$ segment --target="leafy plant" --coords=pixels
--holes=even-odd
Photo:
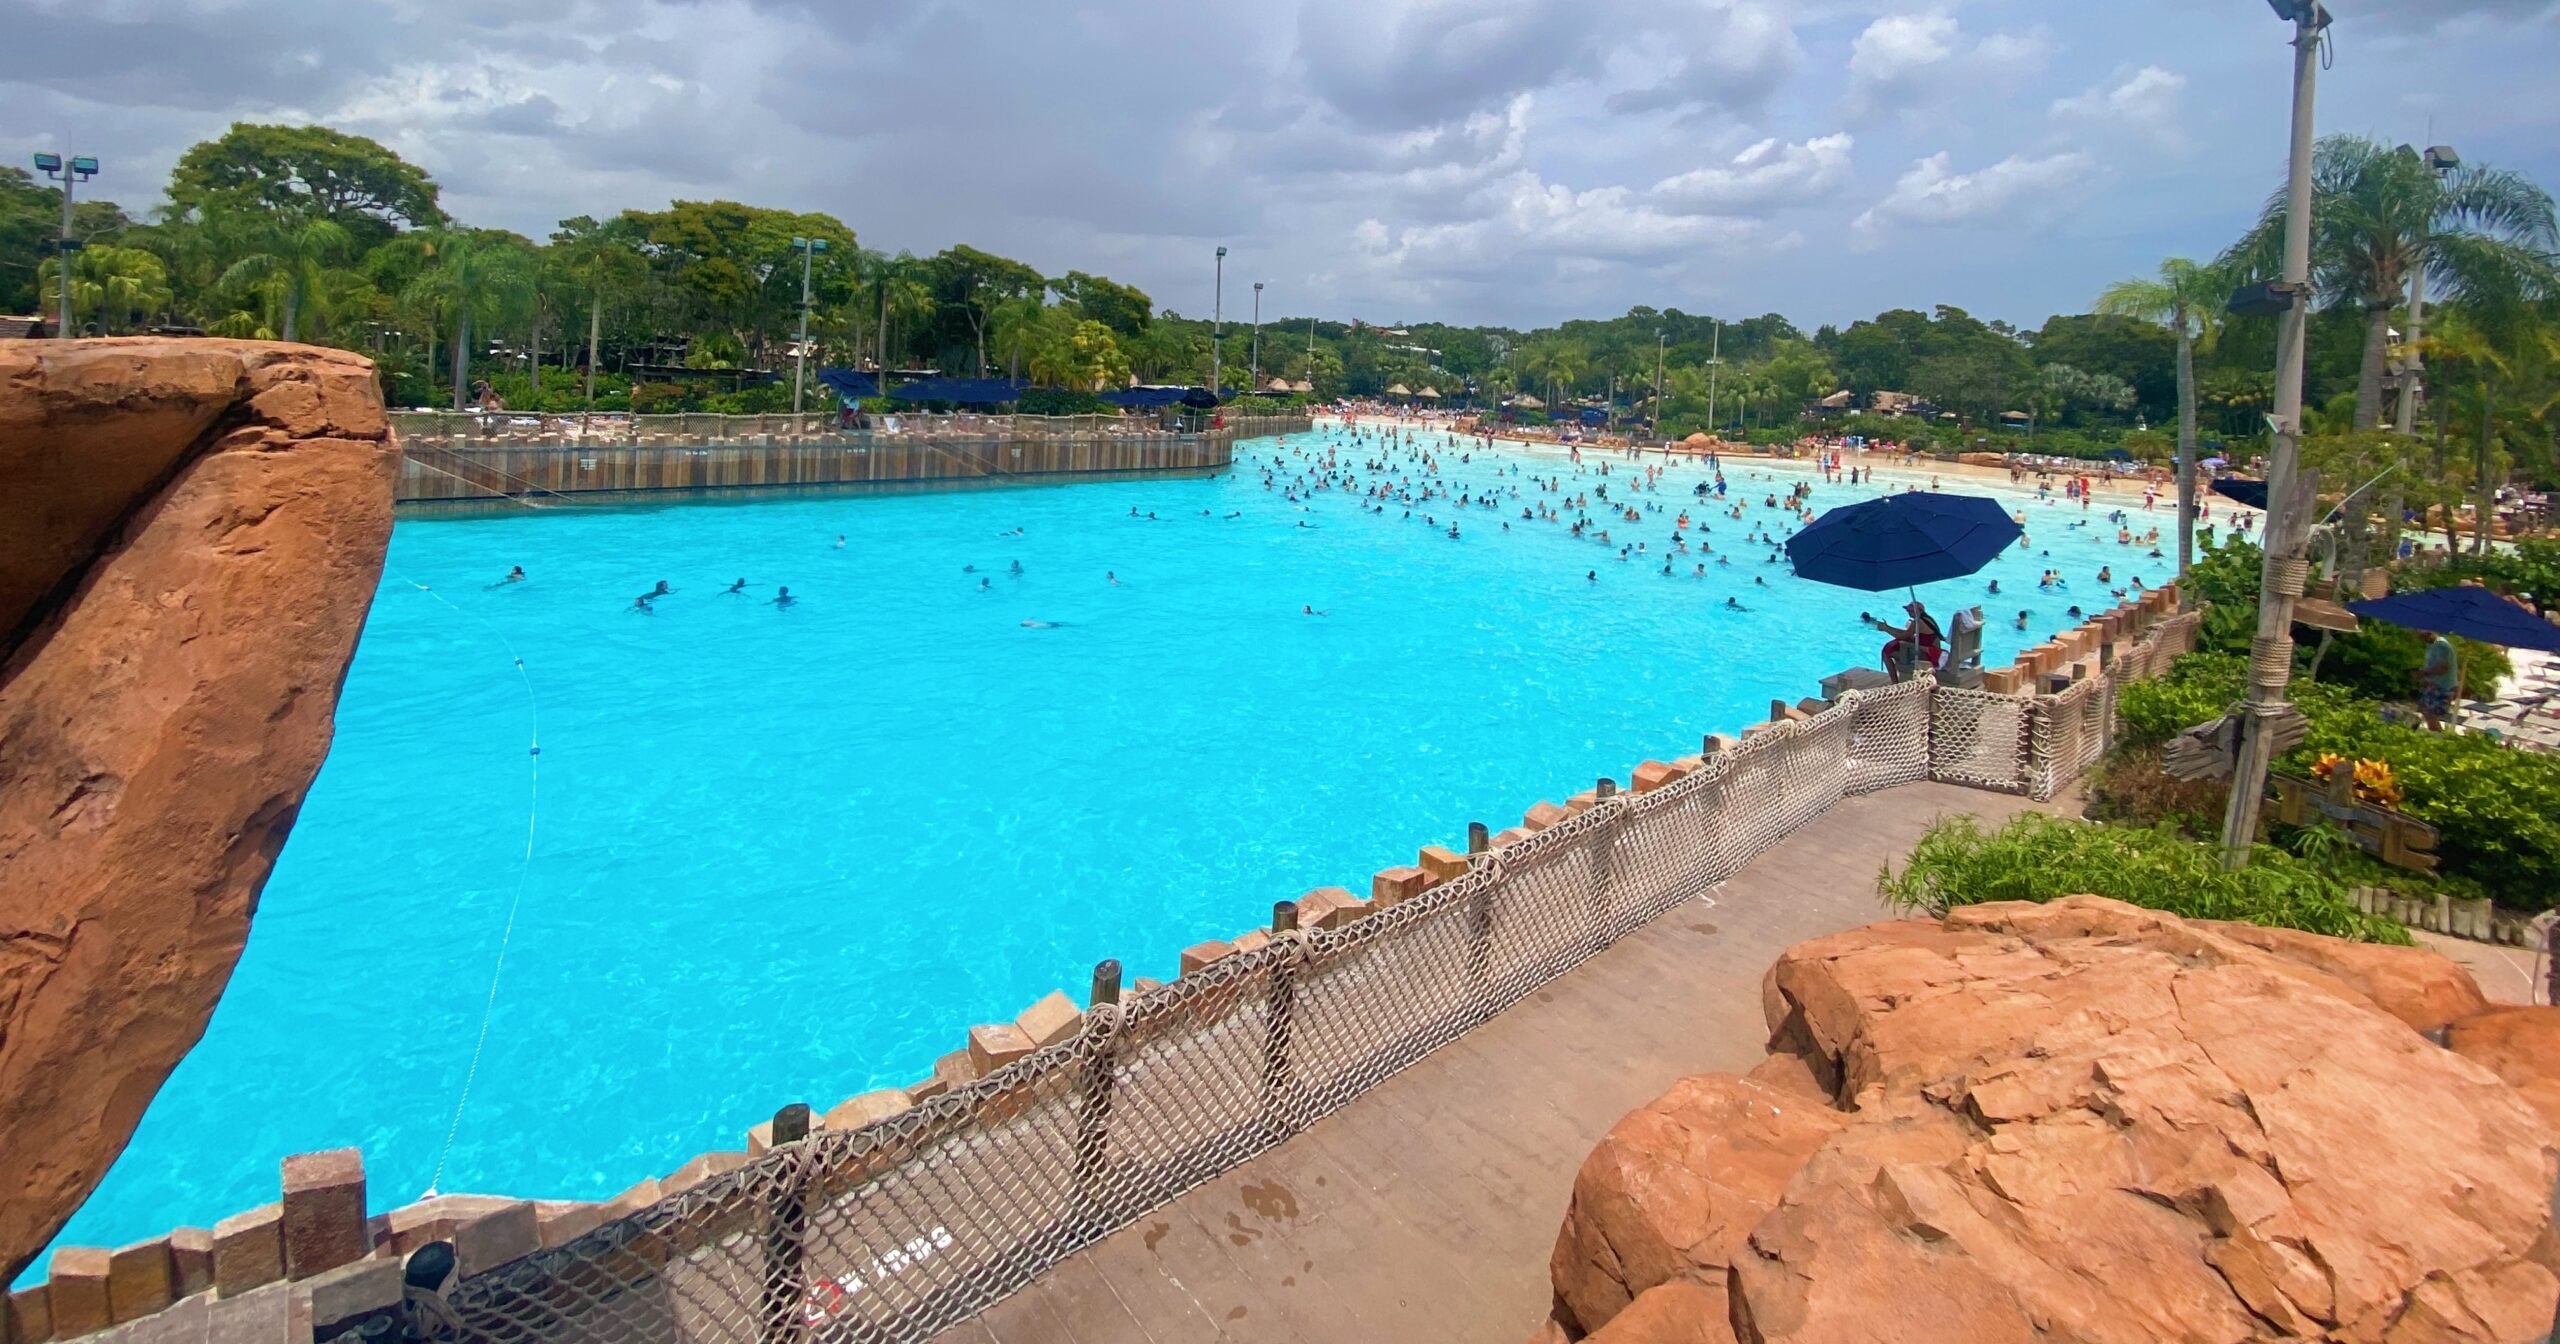
[[[2438,855],[2443,872],[2470,881],[2503,905],[2536,910],[2560,905],[2560,759],[2513,749],[2482,735],[2436,733],[2385,722],[2370,713],[2341,715],[2317,722],[2304,751],[2386,763],[2404,799],[2400,810],[2439,829]]]
[[[2259,846],[2248,866],[2235,871],[2222,869],[2218,847],[2185,838],[2169,828],[2112,827],[2031,813],[1987,833],[1970,817],[1947,818],[1928,828],[1898,875],[1889,865],[1878,879],[1883,897],[1903,909],[1940,912],[1954,906],[2007,900],[2048,901],[2072,894],[2091,893],[2190,918],[2231,920],[2365,941],[2406,944],[2409,935],[2395,922],[2358,911],[2348,900],[2346,884],[2315,865],[2273,846]]]

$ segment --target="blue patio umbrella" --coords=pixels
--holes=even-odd
[[[2211,486],[2211,491],[2248,507],[2263,511],[2267,508],[2269,487],[2266,481],[2234,477],[2216,479]]]
[[[2480,587],[2456,586],[2415,591],[2347,605],[2349,610],[2360,616],[2419,630],[2454,635],[2497,646],[2560,652],[2560,629],[2520,604]]]
[[[2134,454],[2128,450],[2121,447],[2110,447],[2102,452],[2100,456],[2105,460],[2123,462],[2130,462],[2135,460]]]
[[[1797,575],[1830,585],[1870,591],[1880,591],[1967,576],[1983,568],[2023,535],[2023,529],[1998,502],[1986,497],[1932,493],[1903,493],[1833,509],[1785,543]]]

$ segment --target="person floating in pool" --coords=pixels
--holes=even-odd
[[[1053,629],[1062,628],[1068,623],[1033,619],[1026,619],[1020,623],[1023,628],[1032,629]]]
[[[655,615],[651,594],[643,594],[634,599],[631,607],[626,610],[629,614]]]
[[[1329,611],[1322,611],[1312,608],[1311,604],[1302,605],[1302,614],[1310,616],[1320,617],[1329,616]]]
[[[1586,576],[1586,580],[1590,582],[1596,583],[1597,579],[1596,569],[1587,571]]]
[[[843,549],[846,545],[846,535],[839,534],[834,543],[834,549]]]
[[[1024,571],[1021,563],[1018,559],[1010,562],[1010,573],[1015,576],[1021,576]]]
[[[1106,579],[1108,586],[1122,586],[1116,576],[1116,571],[1106,571]]]
[[[2015,628],[2021,631],[2028,629],[2031,614],[2029,610],[2021,609],[2015,619]]]
[[[770,604],[780,609],[787,609],[795,605],[797,600],[791,594],[787,586],[779,586],[777,598],[771,600]]]
[[[1725,609],[1740,612],[1749,612],[1749,608],[1739,602],[1738,598],[1729,595],[1725,604]]]
[[[1989,581],[1987,590],[1989,595],[1999,595],[2001,591],[2000,585],[1997,579]]]
[[[676,590],[673,590],[667,580],[658,580],[652,591],[646,596],[653,600],[674,594]]]
[[[992,582],[990,577],[981,576],[980,588],[976,591],[983,592],[988,592],[992,591]]]
[[[490,585],[491,588],[525,582],[527,577],[523,567],[519,565],[511,568],[508,574],[496,584]]]
[[[724,591],[723,595],[744,595],[747,585],[747,581],[744,577],[740,577],[728,588]]]

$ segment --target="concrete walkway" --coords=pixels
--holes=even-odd
[[[977,1318],[939,1336],[948,1344],[1191,1344],[1195,1341],[1522,1341],[1542,1322],[1550,1301],[1547,1261],[1581,1160],[1616,1120],[1692,1072],[1748,1070],[1763,1058],[1761,976],[1782,950],[1808,938],[1890,917],[1873,892],[1880,867],[1902,858],[1931,819],[1960,812],[1994,821],[2039,807],[2025,799],[1923,783],[1850,800],[1762,856],[1711,897],[1678,908],[1292,1139],[1085,1250]]]

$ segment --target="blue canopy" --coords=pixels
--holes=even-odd
[[[2111,461],[2130,462],[2135,460],[2134,454],[2128,450],[2121,447],[2110,447],[2100,454],[2102,459]]]
[[[2232,477],[2215,479],[2211,486],[2212,492],[2249,507],[2264,511],[2267,507],[2269,487],[2266,481]]]
[[[1100,399],[1130,409],[1155,409],[1176,404],[1207,406],[1216,404],[1216,399],[1203,388],[1178,386],[1139,386],[1100,394]]]
[[[2455,635],[2498,646],[2560,652],[2560,629],[2520,604],[2481,587],[2455,586],[2392,595],[2385,598],[2346,604],[2357,615],[2413,629]]]
[[[1594,426],[1604,424],[1608,418],[1607,409],[1595,407],[1583,407],[1580,413],[1581,424]]]
[[[1876,592],[1961,577],[1976,572],[2023,536],[2023,529],[1998,502],[1986,497],[1908,492],[1833,509],[1785,543],[1797,575],[1835,586]]]
[[[822,368],[815,374],[820,384],[837,393],[841,398],[850,401],[879,395],[879,379],[877,374],[867,371],[845,368]]]
[[[936,401],[966,404],[989,404],[1011,402],[1019,399],[1026,385],[1005,379],[962,379],[937,377],[912,382],[893,389],[890,395],[900,400],[915,401]]]

